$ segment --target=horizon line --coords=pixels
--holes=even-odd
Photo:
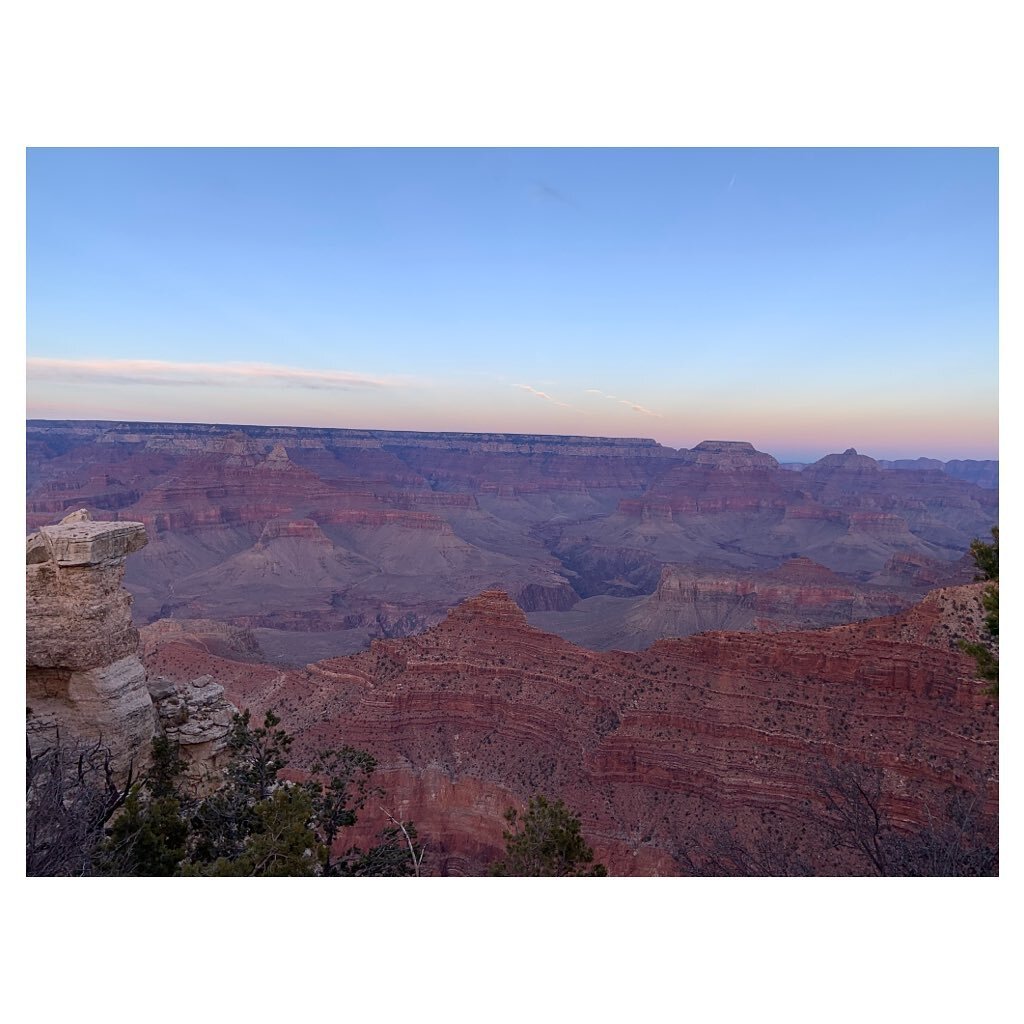
[[[275,430],[328,432],[369,435],[428,435],[436,437],[461,437],[486,439],[515,437],[557,440],[581,440],[626,442],[634,444],[649,445],[675,452],[689,452],[701,444],[719,442],[751,444],[755,451],[769,455],[781,464],[810,464],[830,455],[843,454],[851,449],[861,456],[867,453],[851,446],[841,452],[827,452],[817,458],[780,457],[759,448],[748,440],[735,438],[702,439],[691,448],[669,445],[650,437],[633,437],[609,435],[563,434],[499,431],[450,431],[355,427],[332,427],[295,424],[224,423],[195,420],[163,420],[46,418],[42,417],[26,417],[26,424],[59,424],[127,426],[174,427],[202,426],[242,430]],[[924,458],[943,463],[952,462],[999,462],[998,457],[989,459],[967,458],[942,459],[923,455],[881,459],[868,455],[877,462],[917,461]]]

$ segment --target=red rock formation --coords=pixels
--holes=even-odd
[[[450,525],[438,516],[427,512],[413,511],[351,509],[335,509],[316,513],[319,523],[363,527],[399,526],[406,529],[423,530],[452,534]]]
[[[317,749],[345,742],[368,749],[380,760],[391,811],[413,819],[429,842],[433,873],[477,873],[500,851],[501,811],[539,792],[561,798],[581,814],[585,835],[615,874],[681,873],[702,832],[728,817],[749,838],[767,813],[788,822],[821,873],[852,870],[850,862],[805,825],[821,807],[814,776],[818,763],[853,763],[881,770],[887,810],[897,822],[921,824],[950,783],[986,778],[990,810],[994,810],[998,759],[996,708],[974,680],[974,664],[956,646],[959,635],[977,635],[979,585],[935,591],[921,605],[892,617],[816,631],[771,634],[716,633],[659,642],[645,652],[596,654],[528,626],[520,609],[503,593],[491,590],[459,605],[441,623],[417,637],[375,641],[369,651],[284,672],[212,657],[177,641],[155,646],[147,658],[152,670],[170,677],[208,672],[240,706],[275,707],[296,736],[294,768],[301,771]],[[364,822],[367,836],[384,821],[368,813]],[[821,574],[805,564],[791,572]]]

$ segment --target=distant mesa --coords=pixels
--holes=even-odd
[[[779,465],[776,459],[769,454],[758,451],[750,442],[742,441],[704,440],[681,456],[684,462],[705,468],[731,470],[764,469],[777,469]]]
[[[727,453],[730,452],[740,452],[755,453],[756,451],[752,443],[745,441],[715,440],[704,440],[694,447],[694,451],[715,452]]]
[[[937,459],[920,457],[916,459],[884,460],[877,460],[880,467],[891,469],[899,469],[916,471],[935,470],[943,470],[947,464]]]
[[[880,469],[878,462],[872,458],[860,454],[853,448],[848,448],[841,454],[830,454],[805,468],[803,472],[811,474],[821,471],[830,471],[835,470],[865,472],[872,472]]]

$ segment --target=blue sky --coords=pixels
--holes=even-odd
[[[807,459],[852,446],[878,457],[992,458],[997,456],[997,153],[990,149],[221,150],[35,149],[28,154],[28,416],[273,423],[431,430],[481,430],[645,436],[679,447],[712,437],[748,440],[781,458]]]

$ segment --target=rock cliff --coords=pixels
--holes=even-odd
[[[152,738],[166,731],[181,738],[183,750],[197,766],[210,766],[222,752],[232,709],[219,692],[184,682],[181,694],[163,680],[149,680],[139,655],[139,635],[131,620],[131,597],[123,585],[126,557],[148,543],[145,526],[137,522],[94,522],[83,509],[28,536],[26,544],[26,693],[30,730],[37,743],[50,743],[55,729],[63,742],[99,743],[108,748],[115,768],[123,775],[141,770],[148,763]]]

